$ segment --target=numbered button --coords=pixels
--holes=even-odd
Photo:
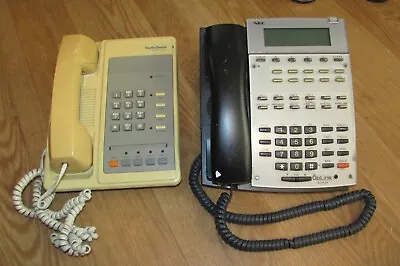
[[[287,139],[283,138],[276,138],[275,141],[275,145],[278,146],[287,146]]]
[[[290,153],[290,158],[295,159],[303,158],[302,157],[302,151],[300,150],[291,150]]]
[[[133,107],[133,102],[132,101],[128,101],[126,102],[125,103],[125,109],[129,109]]]
[[[317,157],[317,150],[306,150],[305,153],[305,158],[313,158]]]
[[[289,153],[285,150],[276,150],[275,153],[275,157],[278,158],[287,158],[288,154]]]
[[[287,134],[287,127],[285,126],[275,126],[275,133],[278,134]]]
[[[125,124],[124,125],[124,131],[131,131],[132,129],[132,124],[128,123],[127,123]]]
[[[119,102],[113,102],[112,107],[114,109],[120,109],[121,107],[121,103]]]
[[[112,124],[111,130],[112,132],[116,132],[120,131],[120,125],[116,124],[114,124],[113,126]]]
[[[120,120],[120,114],[121,113],[116,112],[112,113],[112,120]]]
[[[317,127],[315,126],[305,126],[304,129],[305,134],[312,134],[316,133],[317,129]]]
[[[145,124],[143,123],[139,123],[137,124],[136,125],[136,130],[144,130],[145,128]]]
[[[286,171],[288,168],[288,164],[286,163],[275,163],[275,169],[278,170]]]
[[[139,108],[144,108],[145,106],[145,101],[141,100],[138,100],[136,103],[136,107]]]
[[[128,98],[132,98],[133,96],[133,92],[131,90],[127,90],[126,92],[125,90],[125,97]]]
[[[302,168],[302,163],[290,163],[290,170],[294,171],[298,171],[302,170],[303,166]]]
[[[113,98],[121,98],[121,92],[113,92]]]
[[[139,111],[141,112],[136,112],[136,118],[139,119],[144,119],[145,117],[145,112]]]
[[[144,97],[145,95],[145,91],[142,89],[138,89],[140,90],[137,90],[136,96],[139,97]]]
[[[302,144],[302,139],[300,138],[291,138],[290,141],[290,146],[296,147],[297,146],[301,146]]]
[[[317,139],[315,138],[305,138],[305,146],[313,146],[317,144]]]
[[[130,112],[125,112],[124,115],[125,120],[131,120],[132,118],[132,113]]]
[[[315,170],[319,167],[318,166],[317,162],[306,162],[305,165],[305,170]]]
[[[301,126],[290,126],[289,129],[290,134],[300,134],[302,133],[302,129]]]

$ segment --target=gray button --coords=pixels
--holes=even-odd
[[[287,139],[283,138],[276,138],[275,141],[275,145],[278,146],[287,146]]]
[[[303,158],[302,157],[302,151],[300,150],[291,150],[290,153],[290,158],[295,159]]]
[[[294,171],[298,171],[302,170],[303,166],[302,168],[302,163],[290,163],[290,170]]]
[[[275,157],[278,158],[287,158],[288,154],[289,153],[285,150],[276,150],[275,153]]]
[[[317,157],[317,150],[305,150],[305,158],[313,158]]]
[[[259,139],[259,144],[263,145],[267,145],[271,144],[271,140],[267,139],[261,139],[260,141]]]
[[[293,147],[301,146],[302,144],[302,139],[300,138],[291,138],[290,141],[290,146],[295,146]]]
[[[322,144],[330,144],[334,143],[334,140],[332,139],[322,139]]]
[[[140,119],[144,119],[145,117],[145,112],[141,111],[137,112],[136,113],[136,118]]]
[[[155,165],[155,158],[146,158],[145,160],[145,164],[148,165]]]
[[[142,89],[138,89],[140,90],[137,90],[136,96],[139,97],[144,97],[145,95],[145,91]]]
[[[347,109],[347,104],[338,104],[337,107],[339,109]]]
[[[318,166],[317,162],[306,162],[305,165],[305,170],[315,170],[319,167]]]
[[[133,106],[133,102],[132,101],[129,101],[125,102],[125,108],[128,109],[132,108]]]
[[[271,157],[271,152],[259,152],[259,156],[262,157]]]
[[[275,126],[274,130],[276,134],[287,134],[287,127],[285,126]]]
[[[133,92],[131,90],[127,90],[126,92],[125,90],[125,97],[128,98],[132,98],[133,96]]]
[[[317,139],[315,138],[305,138],[305,146],[313,146],[317,144]]]
[[[141,100],[138,100],[136,103],[136,107],[139,108],[144,108],[145,106],[145,101]]]
[[[322,104],[321,107],[323,109],[331,109],[331,104],[327,103],[326,104]]]
[[[299,96],[297,95],[290,95],[289,98],[291,100],[299,100]]]
[[[131,131],[132,129],[132,124],[128,123],[127,123],[125,124],[124,125],[124,131]]]
[[[330,100],[331,98],[331,96],[326,95],[322,95],[324,96],[321,96],[321,100]]]
[[[126,112],[125,111],[124,116],[126,120],[131,120],[132,118],[132,113],[130,112]]]
[[[287,170],[288,168],[288,164],[286,163],[275,163],[275,169],[278,170]]]
[[[113,92],[113,98],[121,98],[121,92]]]
[[[112,113],[112,120],[120,120],[120,114],[121,113],[116,112]]]
[[[349,143],[349,139],[337,139],[337,144],[345,144]]]
[[[337,151],[337,155],[340,156],[345,156],[349,155],[349,151]]]
[[[315,104],[309,103],[311,104],[307,104],[306,106],[306,109],[315,109]]]
[[[166,157],[162,157],[158,158],[158,164],[162,165],[166,165],[168,162],[168,158]]]
[[[289,129],[290,134],[301,134],[302,132],[302,127],[300,126],[290,126]]]
[[[333,156],[334,155],[334,151],[322,151],[322,156]]]
[[[113,124],[111,128],[112,132],[116,132],[120,131],[120,125],[116,124],[114,126]]]
[[[304,97],[306,98],[304,99],[309,100],[315,100],[315,96],[313,95],[308,95]]]
[[[133,165],[136,166],[141,166],[143,163],[143,159],[141,158],[137,158],[133,160]]]
[[[145,124],[143,123],[139,123],[137,124],[136,125],[136,130],[144,130],[145,126]]]
[[[345,95],[339,95],[335,98],[337,98],[337,100],[346,100],[347,98],[347,96]]]
[[[121,103],[119,102],[113,102],[112,107],[114,109],[120,109],[121,107]]]
[[[321,131],[324,132],[328,132],[333,131],[333,127],[321,127]]]
[[[276,95],[272,98],[275,100],[282,100],[285,98],[281,95]]]
[[[322,168],[332,168],[336,165],[334,163],[322,163]]]
[[[338,132],[341,132],[348,131],[348,127],[344,126],[339,126],[341,127],[336,127],[336,131]]]
[[[124,167],[127,167],[131,165],[130,159],[124,159],[120,161],[120,165]]]
[[[304,132],[307,134],[311,134],[316,133],[317,129],[317,127],[315,126],[304,126]]]

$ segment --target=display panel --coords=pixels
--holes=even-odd
[[[265,46],[331,46],[331,40],[330,35],[329,28],[264,28],[264,40]]]

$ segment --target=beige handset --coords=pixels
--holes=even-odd
[[[98,51],[95,42],[86,36],[80,35],[69,35],[64,37],[61,43],[55,74],[54,81],[49,138],[49,154],[51,158],[51,168],[56,172],[60,171],[62,164],[68,163],[67,173],[74,173],[87,171],[91,166],[93,161],[92,154],[93,150],[92,140],[87,130],[82,124],[79,119],[79,114],[80,92],[82,80],[82,74],[87,74],[92,73],[96,70],[98,59]]]

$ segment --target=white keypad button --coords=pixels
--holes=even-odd
[[[132,124],[128,123],[125,123],[124,126],[124,131],[131,131],[132,129]]]
[[[144,119],[145,117],[145,112],[139,111],[140,112],[136,112],[136,118],[139,119]]]
[[[139,97],[144,97],[145,95],[145,91],[142,89],[138,89],[140,90],[137,90],[136,96]]]
[[[127,90],[126,92],[125,90],[125,97],[128,98],[132,98],[133,96],[133,92],[131,90]]]
[[[145,101],[141,100],[138,100],[136,103],[136,107],[139,108],[144,108],[145,106]]]
[[[132,118],[132,112],[125,112],[124,114],[124,118],[127,120],[131,120]]]
[[[136,130],[144,130],[145,128],[145,124],[143,123],[137,123],[136,126]]]
[[[114,92],[113,94],[113,98],[121,98],[121,92]]]
[[[120,109],[121,107],[121,103],[119,102],[113,102],[112,107],[114,109]]]
[[[112,113],[112,120],[120,120],[120,114],[121,113],[116,112]]]
[[[132,101],[129,101],[125,102],[125,108],[128,109],[132,108],[133,106],[133,102]]]
[[[120,125],[115,124],[111,126],[113,127],[110,129],[114,132],[116,132],[120,131]]]

